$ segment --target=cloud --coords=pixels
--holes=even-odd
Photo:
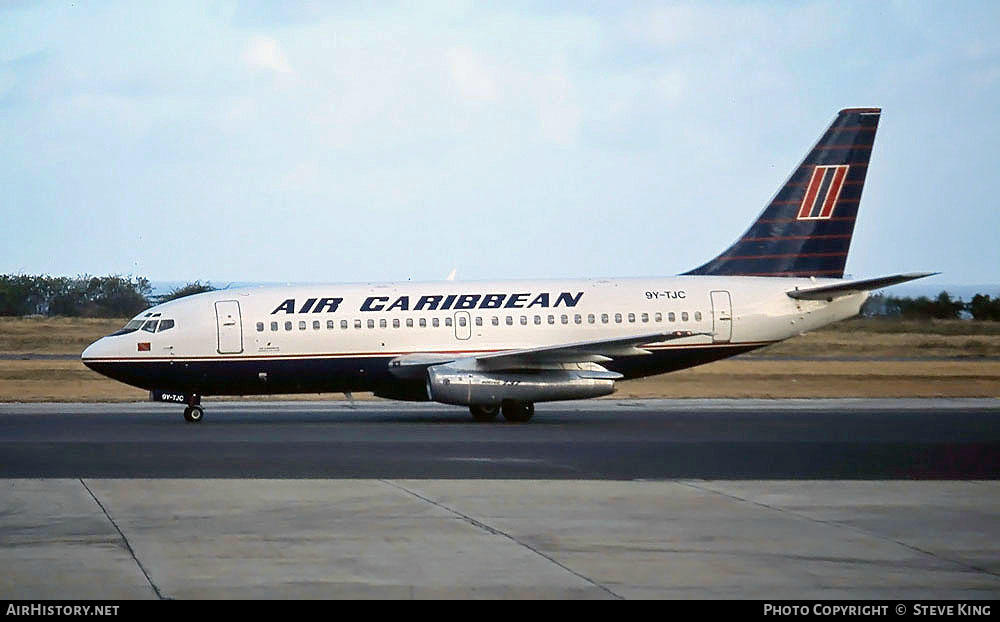
[[[272,71],[281,74],[291,74],[292,70],[281,48],[275,39],[263,36],[255,36],[250,39],[245,52],[245,59],[251,66]]]
[[[476,101],[491,101],[497,99],[497,92],[495,84],[488,70],[480,58],[473,50],[466,48],[452,48],[447,55],[447,59],[453,81],[462,96],[468,99]]]

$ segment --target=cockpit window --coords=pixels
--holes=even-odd
[[[133,319],[126,324],[122,329],[108,336],[117,336],[126,334],[137,331],[144,323],[144,319]]]
[[[156,328],[159,320],[148,320],[142,327],[142,330],[147,332],[154,333],[156,332]]]
[[[158,332],[162,332],[169,329],[174,327],[175,323],[173,319],[165,319],[160,322],[158,329]]]

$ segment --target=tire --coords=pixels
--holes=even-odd
[[[507,421],[514,422],[526,422],[530,420],[534,413],[534,407],[533,403],[525,402],[520,402],[512,400],[505,400],[502,405],[502,412],[503,416]]]
[[[204,411],[202,407],[197,405],[185,408],[184,415],[185,420],[190,423],[197,423],[201,422],[204,416]]]
[[[495,420],[500,411],[500,405],[472,405],[469,408],[471,414],[474,419],[479,422],[489,422]]]

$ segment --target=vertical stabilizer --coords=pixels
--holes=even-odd
[[[715,259],[684,274],[693,275],[800,276],[842,277],[848,254],[881,110],[877,108],[851,108],[840,111],[837,117],[746,233]]]

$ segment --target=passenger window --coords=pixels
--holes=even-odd
[[[277,331],[278,329],[278,323],[276,322],[271,322],[270,325],[270,330],[273,331]]]
[[[367,319],[367,328],[370,329],[374,329],[375,325],[375,321],[373,319],[369,319],[368,321]]]
[[[336,324],[334,320],[327,320],[326,325],[327,330],[332,330],[336,328]]]
[[[657,312],[654,316],[654,321],[657,322],[662,322],[662,313]]]
[[[622,323],[622,314],[620,313],[616,313],[615,316],[615,322],[618,323]]]
[[[392,322],[393,328],[400,328],[400,321],[398,318],[394,318]]]
[[[588,323],[590,324],[594,324],[595,322],[595,315],[593,314],[588,314]]]
[[[493,326],[498,326],[499,324],[499,319],[496,315],[491,318],[491,322]]]
[[[675,322],[676,320],[676,316],[674,312],[669,312],[668,315],[668,321],[671,322]]]
[[[483,324],[483,322],[482,317],[477,316],[475,319],[475,325],[480,328]]]
[[[547,318],[547,322],[550,326],[551,325],[555,324],[555,316],[553,315],[548,315]]]
[[[345,330],[348,329],[349,324],[347,320],[341,320],[340,324],[340,328]]]
[[[447,327],[451,327],[452,325],[452,318],[450,317],[446,317],[445,320],[445,326]]]
[[[649,317],[648,313],[642,313],[640,317],[641,321],[645,323],[649,321]]]
[[[284,327],[286,331],[291,331],[293,326],[292,322],[291,321],[287,321],[284,323]]]
[[[439,327],[439,319],[437,318],[432,318],[432,327],[436,328]]]
[[[458,319],[459,326],[464,327],[468,324],[467,323],[465,316],[460,316]]]
[[[358,319],[354,320],[354,328],[357,329],[361,329],[362,327],[362,321]]]
[[[321,328],[321,324],[319,320],[314,320],[312,326],[314,330],[318,330]]]
[[[379,322],[379,327],[382,328],[386,328],[387,326],[387,320],[385,319],[380,319]]]
[[[564,314],[560,316],[560,320],[563,325],[568,324],[568,316]]]
[[[298,326],[299,330],[305,330],[307,325],[306,321],[299,321],[299,322]]]
[[[574,317],[574,321],[577,325],[582,323],[582,316],[579,314],[575,314]]]
[[[426,322],[426,318],[420,318],[419,321],[419,325],[421,328],[425,328],[427,324]]]
[[[523,326],[528,324],[527,320],[527,316],[520,316],[520,324]]]
[[[411,328],[414,326],[413,319],[411,318],[407,318],[406,321],[406,326],[407,328]]]
[[[601,323],[606,324],[609,322],[609,318],[608,314],[604,313],[605,314],[601,314]]]
[[[506,316],[505,321],[506,325],[508,326],[512,326],[513,324],[513,317],[511,316]]]
[[[152,333],[156,332],[156,328],[159,320],[149,320],[142,326],[142,330],[148,332]]]
[[[535,315],[534,318],[534,324],[537,325],[541,325],[542,321],[541,316],[537,315]]]
[[[257,322],[256,324],[256,328],[257,332],[263,332],[264,330],[264,323],[262,322]]]
[[[689,316],[687,312],[682,312],[681,315],[681,320],[685,322],[686,322],[689,320]]]
[[[166,319],[161,321],[158,328],[158,332],[162,332],[171,329],[174,325],[174,320],[170,319]]]
[[[694,315],[695,322],[696,321],[701,321],[702,319],[702,314],[700,311],[696,311]]]
[[[633,313],[629,313],[628,316],[628,322],[633,323],[635,322],[635,314]]]

